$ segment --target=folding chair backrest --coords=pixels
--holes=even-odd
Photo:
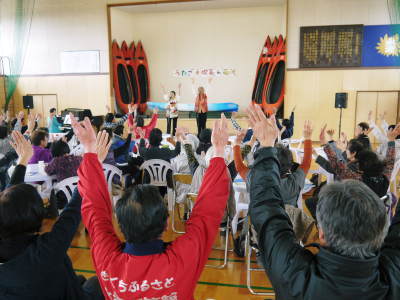
[[[70,201],[72,194],[74,190],[77,186],[79,179],[78,175],[74,177],[67,178],[57,183],[54,188],[57,191],[62,191],[65,195],[68,201]]]
[[[157,159],[153,159],[151,160],[145,161],[141,166],[141,170],[145,170],[148,174],[150,178],[150,184],[157,186],[167,186],[167,174],[170,169],[172,173],[172,168],[171,164],[163,160]]]
[[[103,169],[106,181],[107,181],[109,192],[113,191],[112,190],[112,187],[113,179],[115,176],[119,177],[120,182],[122,179],[122,171],[116,167],[112,165],[107,164],[103,164]]]

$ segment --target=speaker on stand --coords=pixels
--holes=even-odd
[[[33,96],[31,95],[25,95],[27,96],[23,96],[23,107],[24,109],[28,109],[28,116],[30,112],[31,111],[29,110],[34,108],[33,101]]]
[[[343,108],[347,108],[348,93],[336,93],[335,96],[335,108],[339,108],[340,110],[339,129],[338,134],[340,139],[341,130],[342,118],[342,112]]]

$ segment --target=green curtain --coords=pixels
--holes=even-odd
[[[387,0],[388,12],[389,12],[390,20],[391,24],[400,24],[400,0]]]
[[[0,41],[2,51],[1,55],[8,59],[2,61],[9,61],[9,66],[3,66],[5,70],[7,70],[5,78],[6,98],[4,110],[7,110],[15,90],[22,71],[25,54],[28,46],[30,31],[35,4],[35,0],[1,0],[1,12],[0,25],[2,33],[5,33]]]

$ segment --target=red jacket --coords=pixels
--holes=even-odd
[[[145,139],[148,139],[150,134],[151,130],[154,129],[157,123],[158,118],[158,114],[153,114],[151,119],[148,125],[141,127],[143,130],[145,134]],[[132,126],[133,124],[133,118],[131,113],[128,118],[128,122],[129,126]],[[140,136],[137,130],[135,129],[134,135],[134,139],[139,139],[140,137]]]
[[[104,294],[107,299],[181,299],[186,300],[193,299],[193,293],[198,279],[208,258],[224,213],[229,193],[229,179],[224,160],[220,158],[214,158],[206,172],[191,216],[186,225],[186,233],[179,237],[167,247],[165,251],[160,254],[141,256],[136,256],[122,252],[122,243],[115,233],[112,221],[112,206],[102,168],[96,154],[89,153],[84,155],[83,161],[79,170],[79,190],[83,199],[82,208],[82,218],[92,240],[91,252],[95,268]]]
[[[203,113],[208,112],[208,102],[207,95],[204,94],[203,96],[197,95],[195,102],[195,112],[199,112],[198,113],[202,111]]]

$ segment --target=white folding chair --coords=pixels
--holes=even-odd
[[[78,176],[67,178],[57,183],[54,187],[55,191],[62,191],[65,195],[68,201],[69,202],[72,196],[73,192],[77,185],[79,180],[79,177]]]
[[[185,233],[185,231],[180,231],[176,229],[175,220],[175,210],[179,208],[179,204],[175,201],[178,197],[177,188],[177,183],[186,184],[190,185],[192,181],[192,175],[190,174],[177,173],[173,175],[174,189],[173,203],[172,214],[172,228],[173,232],[181,234]],[[185,200],[185,206],[186,204],[188,209],[189,208],[187,196]]]
[[[257,267],[252,267],[252,262],[251,260],[253,251],[257,250],[255,245],[252,245],[251,240],[251,224],[249,220],[247,224],[249,226],[248,227],[246,235],[245,245],[246,261],[246,284],[248,289],[251,294],[259,296],[275,296],[275,292],[259,292],[255,291],[252,285],[251,273],[254,272],[265,272],[264,268]]]
[[[122,171],[116,167],[112,165],[107,164],[103,164],[103,169],[108,186],[109,191],[111,192],[112,190],[112,181],[114,177],[114,176],[118,176],[121,181],[122,177]]]
[[[141,165],[140,169],[142,170],[146,170],[149,175],[150,179],[150,184],[153,185],[161,187],[167,187],[167,174],[170,169],[172,173],[172,167],[170,163],[166,161],[158,159],[153,159],[151,160],[146,161]]]
[[[119,197],[120,196],[113,196],[112,190],[113,191],[112,187],[113,179],[115,176],[119,177],[119,180],[122,181],[122,171],[116,167],[112,165],[107,164],[103,164],[103,169],[105,177],[108,187],[109,192],[112,198],[113,203],[114,207],[116,203]]]

